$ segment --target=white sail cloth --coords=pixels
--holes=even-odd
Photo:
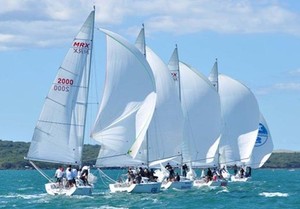
[[[268,160],[272,153],[273,149],[273,144],[272,139],[269,128],[265,119],[261,113],[260,115],[260,119],[258,135],[256,141],[255,145],[253,149],[250,161],[245,164],[254,168],[258,168],[262,167],[267,160]]]
[[[90,68],[90,64],[92,49],[92,42],[94,26],[94,18],[95,12],[92,11],[75,38],[60,67],[54,81],[46,98],[43,108],[36,126],[34,132],[27,158],[31,160],[70,164],[81,164],[82,150],[83,145],[88,92]]]
[[[92,131],[91,136],[101,144],[101,148],[96,165],[100,167],[117,166],[124,166],[133,165],[138,162],[130,156],[139,159],[142,154],[138,152],[140,146],[144,139],[154,111],[156,100],[155,83],[151,69],[144,57],[135,47],[120,36],[107,30],[102,30],[107,36],[107,68],[105,82],[105,86],[103,96],[96,120]],[[131,156],[126,155],[128,152]]]
[[[172,157],[181,155],[181,148],[183,140],[183,125],[184,121],[181,106],[175,86],[170,75],[169,69],[157,55],[148,47],[146,47],[146,58],[151,67],[153,73],[155,78],[157,97],[156,105],[154,114],[147,132],[147,143],[148,144],[144,143],[143,149],[145,153],[148,149],[148,161],[151,162]]]
[[[221,130],[221,116],[220,99],[218,93],[214,88],[208,79],[190,66],[184,63],[180,62],[179,66],[180,70],[181,101],[185,119],[184,135],[183,158],[184,162],[191,162],[193,166],[203,166],[214,162],[214,157],[217,151],[219,143]]]
[[[257,101],[252,92],[245,86],[239,82],[227,76],[219,74],[218,78],[219,82],[219,92],[221,103],[222,121],[223,119],[222,135],[219,148],[220,160],[219,158],[220,164],[228,164],[226,165],[241,164],[250,160],[251,154],[257,137],[259,120],[259,109]]]

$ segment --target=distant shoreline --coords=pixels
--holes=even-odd
[[[29,142],[17,142],[5,140],[0,140],[0,170],[24,170],[29,169],[32,167],[28,160],[24,160],[24,156],[26,156],[29,148],[30,144]],[[279,169],[296,169],[300,168],[300,151],[282,150],[275,150],[271,156],[262,168]],[[99,145],[95,145],[85,144],[83,150],[83,164],[88,165],[95,165],[96,158],[97,158],[100,147]],[[54,164],[37,162],[38,166],[43,169],[55,169],[57,165]]]

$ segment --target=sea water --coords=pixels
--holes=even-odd
[[[181,208],[198,208],[221,209],[229,208],[240,209],[300,209],[300,170],[276,169],[260,169],[252,171],[252,179],[248,182],[229,182],[227,187],[193,189],[181,191],[175,190],[168,190],[153,194],[110,193],[106,182],[102,181],[101,176],[96,169],[92,173],[98,177],[92,196],[50,196],[45,192],[44,185],[47,181],[35,170],[0,170],[0,176],[1,181],[0,188],[0,208],[15,208],[30,209],[34,208],[57,209],[67,208],[76,209],[111,209],[142,208],[168,208],[172,209]],[[121,170],[107,170],[109,174],[117,177],[121,174]],[[46,172],[53,177],[55,170]]]

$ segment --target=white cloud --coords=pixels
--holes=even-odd
[[[279,83],[274,85],[274,89],[281,90],[289,90],[296,91],[300,91],[300,83]]]
[[[286,5],[282,5],[275,0],[254,1],[246,0],[242,1],[234,0],[162,0],[95,0],[96,8],[96,19],[97,25],[119,25],[120,30],[130,30],[143,22],[147,25],[147,33],[164,32],[178,34],[194,33],[208,30],[220,33],[284,33],[296,35],[300,35],[299,14],[289,10]],[[31,0],[0,0],[0,36],[21,37],[18,42],[12,39],[0,43],[0,50],[12,49],[12,45],[18,45],[18,48],[29,47],[27,46],[37,47],[54,45],[63,41],[74,34],[92,9],[93,2],[84,0],[45,0],[41,1]],[[23,46],[21,40],[25,41]]]
[[[276,92],[291,92],[300,91],[300,83],[291,82],[287,83],[289,82],[285,83],[277,83],[271,86],[265,87],[260,88],[255,90],[255,94],[258,95],[265,95]]]
[[[296,70],[291,71],[290,70],[289,75],[294,76],[300,76],[300,69],[296,69]]]

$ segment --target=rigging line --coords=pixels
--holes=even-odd
[[[40,169],[31,161],[29,161],[34,168],[44,177],[49,181],[49,182],[54,183],[52,179]]]
[[[96,158],[97,159],[103,159],[117,157],[121,156],[125,156],[128,154],[126,153],[124,154],[122,154],[109,156]]]
[[[103,172],[100,168],[97,168],[100,174],[101,174],[107,179],[111,181],[112,182],[116,183],[118,181],[116,181]],[[102,175],[100,175],[100,176],[101,176]]]

